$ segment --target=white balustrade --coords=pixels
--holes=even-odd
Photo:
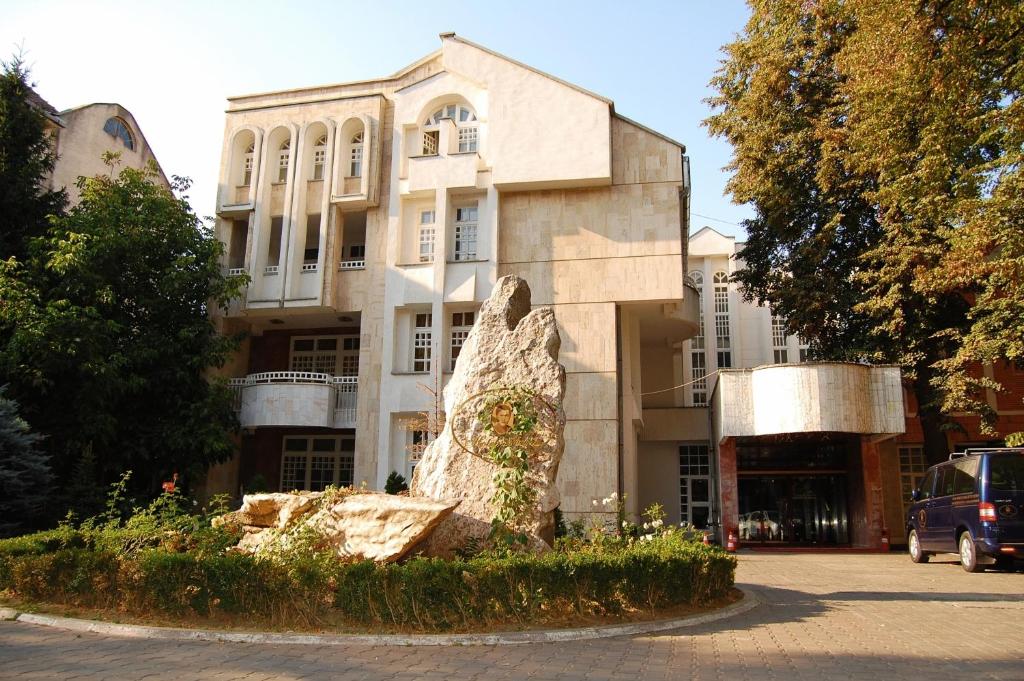
[[[366,264],[365,259],[356,259],[354,260],[343,260],[339,262],[339,270],[364,269]]]

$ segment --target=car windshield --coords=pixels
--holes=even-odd
[[[1001,491],[1018,492],[1024,491],[1024,456],[1014,455],[1016,456],[994,456],[990,462],[991,468],[990,483],[993,488]]]

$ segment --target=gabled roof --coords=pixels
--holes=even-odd
[[[30,106],[31,106],[39,111],[50,120],[60,126],[64,125],[56,109],[50,104],[31,87],[28,87],[28,94],[26,98]]]

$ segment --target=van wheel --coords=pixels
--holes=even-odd
[[[930,556],[922,550],[919,538],[916,530],[911,530],[908,537],[908,544],[910,559],[915,563],[924,563],[928,562]]]
[[[962,566],[965,571],[973,573],[982,572],[985,566],[978,564],[977,551],[974,542],[969,532],[965,532],[960,536],[959,551]]]

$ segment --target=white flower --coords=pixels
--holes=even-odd
[[[651,528],[651,524],[647,522],[644,522],[642,526],[644,530],[650,530]]]
[[[654,528],[659,528],[663,526],[663,521],[660,519],[655,519],[650,525]]]
[[[592,505],[595,507],[599,506],[598,505],[598,501],[597,499],[593,499],[592,501]]]
[[[613,492],[609,497],[610,498],[608,499],[613,501],[617,499],[617,493]]]

